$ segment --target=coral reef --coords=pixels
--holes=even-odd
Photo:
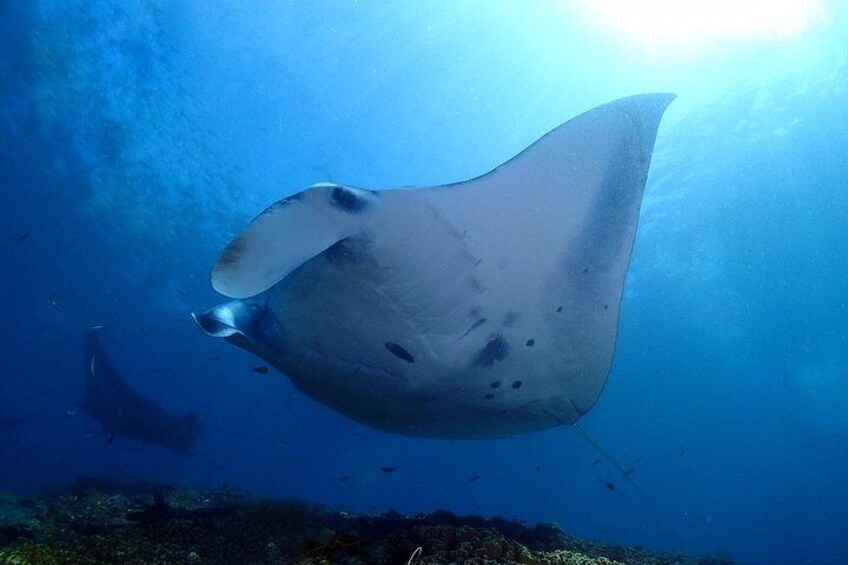
[[[140,489],[138,484],[127,484],[123,491],[118,484],[84,481],[64,493],[32,499],[0,493],[0,564],[37,563],[101,564],[118,562],[143,564],[166,563],[226,564],[231,563],[318,565],[328,564],[358,565],[507,564],[536,565],[696,565],[719,562],[712,557],[699,560],[686,556],[591,542],[567,536],[556,525],[542,524],[532,527],[498,518],[460,517],[444,511],[407,517],[394,512],[377,515],[355,515],[297,501],[273,501],[256,499],[228,490],[194,490],[155,485]]]

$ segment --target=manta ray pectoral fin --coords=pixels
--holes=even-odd
[[[321,183],[275,203],[254,219],[247,229],[231,242],[219,256],[212,273],[212,285],[215,290],[230,298],[247,298],[265,291],[301,265],[343,239],[364,232],[372,223],[381,202],[376,192],[327,183]]]
[[[500,335],[506,344],[526,343],[527,370],[544,365],[550,368],[546,381],[535,376],[531,385],[551,391],[549,400],[570,419],[591,409],[607,380],[614,353],[620,303],[658,127],[664,111],[674,98],[674,94],[656,93],[631,96],[596,107],[555,128],[509,160],[484,175],[462,182],[421,190],[421,195],[464,235],[463,240],[481,262],[473,268],[474,277],[485,292],[472,297],[478,316],[464,320],[467,324],[460,334],[479,326],[478,333],[469,332],[467,342],[477,348],[464,356],[473,366],[496,367],[505,359],[497,341],[480,339],[479,334]],[[501,325],[494,334],[489,328],[496,312]],[[561,395],[569,402],[553,401]]]

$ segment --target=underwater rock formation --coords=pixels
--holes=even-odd
[[[140,493],[135,482],[124,492],[70,489],[59,495],[26,498],[0,493],[0,564],[23,563],[201,563],[212,564],[245,563],[313,565],[325,564],[360,565],[506,564],[535,565],[700,565],[708,563],[732,564],[720,556],[698,560],[689,556],[597,543],[568,536],[553,524],[540,524],[530,528],[501,518],[460,517],[445,511],[406,517],[392,511],[377,515],[356,515],[298,501],[258,500],[230,490],[194,490],[151,484],[146,493]],[[97,484],[90,480],[80,484]]]

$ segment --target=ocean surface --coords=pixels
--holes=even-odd
[[[438,510],[559,523],[569,533],[604,541],[704,555],[722,552],[741,564],[848,563],[848,36],[848,7],[841,1],[690,3],[690,13],[675,5],[579,1],[312,1],[4,0],[0,5],[0,248],[3,319],[0,328],[0,489],[31,493],[84,476],[153,480],[202,487],[229,486],[280,499],[292,496],[357,512]],[[378,189],[457,182],[489,171],[571,117],[619,97],[645,92],[677,93],[660,126],[626,283],[613,368],[599,402],[580,423],[628,472],[641,493],[569,426],[497,440],[434,440],[393,435],[358,424],[306,396],[260,359],[199,331],[189,315],[222,301],[210,286],[209,272],[220,251],[263,208],[318,181]],[[198,413],[200,433],[188,454],[112,433],[78,406],[86,381],[85,333],[101,325],[102,346],[132,389],[175,415]]]

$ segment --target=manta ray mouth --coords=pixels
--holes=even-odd
[[[228,337],[238,332],[232,326],[209,312],[199,314],[191,313],[192,318],[197,325],[208,335],[215,337]]]
[[[191,313],[193,320],[204,333],[213,337],[224,338],[228,341],[238,346],[253,351],[256,338],[260,330],[259,326],[267,310],[266,306],[237,300],[222,304],[200,314]]]

